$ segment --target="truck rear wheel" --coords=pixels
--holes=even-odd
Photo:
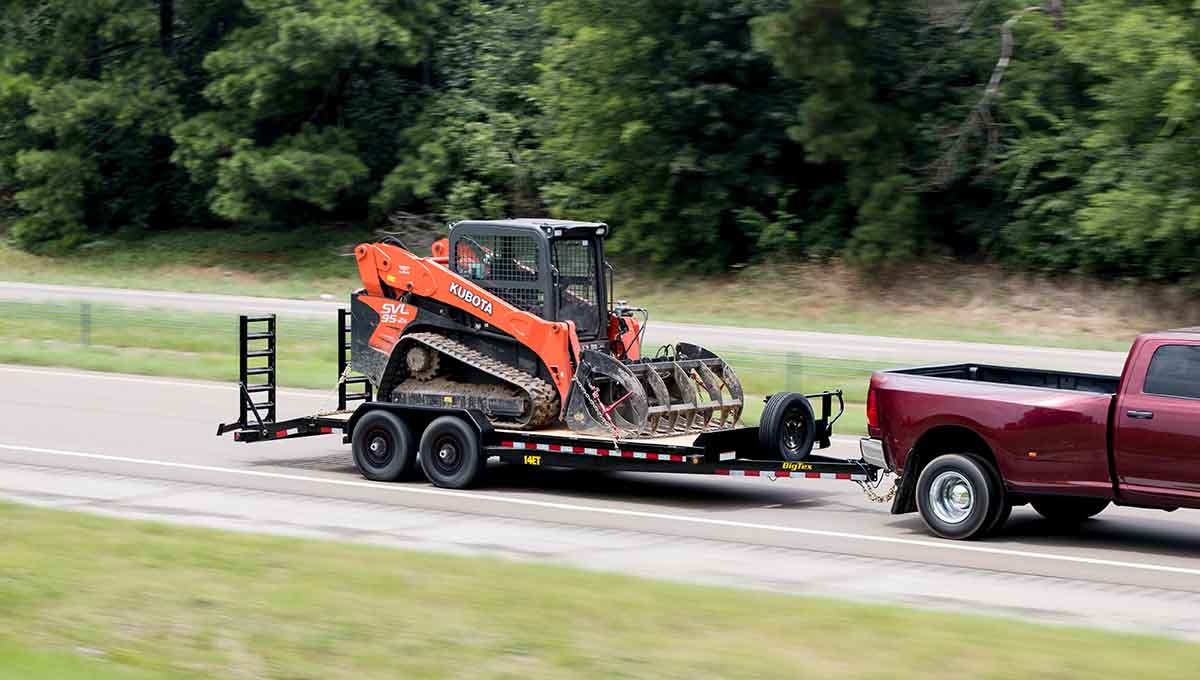
[[[1003,492],[989,463],[981,457],[973,454],[946,454],[933,459],[921,472],[917,482],[917,506],[924,523],[934,533],[944,538],[963,540],[981,537],[993,528],[1005,505]]]
[[[1059,497],[1045,497],[1047,498],[1031,499],[1030,503],[1034,509],[1046,519],[1055,524],[1066,526],[1072,526],[1077,525],[1098,514],[1108,506],[1110,501],[1106,499]]]
[[[786,392],[772,395],[764,408],[759,425],[759,443],[763,451],[787,461],[803,461],[810,453],[814,444],[816,433],[816,419],[811,405],[806,397],[797,393]]]
[[[483,471],[485,462],[480,449],[478,435],[473,427],[461,418],[454,416],[443,416],[433,420],[423,433],[420,444],[420,463],[428,479],[436,486],[455,489],[467,488],[475,484]]]
[[[408,426],[395,414],[384,411],[371,411],[363,416],[354,426],[351,445],[355,465],[365,478],[375,481],[396,481],[410,476],[415,468],[413,438]]]

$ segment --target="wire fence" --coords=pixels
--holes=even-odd
[[[235,360],[237,349],[237,314],[122,307],[92,303],[37,303],[0,301],[0,339],[30,343],[52,343],[56,346],[115,347],[225,355]],[[863,401],[871,372],[892,366],[886,363],[832,359],[792,352],[776,352],[715,346],[711,348],[734,368],[748,396],[781,389],[810,392],[825,389],[844,389],[849,401]],[[290,356],[330,362],[330,381],[334,379],[338,334],[336,314],[325,320],[307,316],[280,315],[278,350],[281,358]]]

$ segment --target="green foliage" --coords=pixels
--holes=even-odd
[[[173,129],[178,148],[174,159],[192,172],[194,181],[208,186],[208,205],[214,214],[231,222],[261,223],[320,220],[370,195],[361,185],[371,174],[361,155],[375,140],[345,128],[344,119],[351,118],[370,128],[370,115],[358,115],[363,83],[390,70],[403,69],[418,61],[416,26],[429,16],[431,8],[365,0],[313,0],[297,3],[274,0],[245,0],[246,24],[231,31],[219,47],[205,57],[202,64],[210,79],[202,92],[214,110],[203,112]]]
[[[429,210],[445,221],[472,217],[533,216],[545,214],[537,187],[544,174],[535,155],[538,143],[537,129],[542,113],[529,91],[539,75],[536,66],[545,32],[538,18],[543,2],[534,0],[493,3],[468,0],[448,18],[449,34],[439,41],[432,59],[433,79],[440,87],[433,90],[423,111],[402,135],[396,163],[373,202],[379,209]]]
[[[121,0],[60,4],[29,1],[9,7],[0,18],[5,44],[0,57],[0,96],[5,104],[0,113],[0,147],[7,157],[0,172],[0,184],[13,187],[13,199],[22,214],[10,233],[20,243],[32,248],[76,245],[86,240],[88,232],[146,228],[179,174],[166,164],[167,129],[180,116],[170,68],[156,46],[156,15],[149,4]]]
[[[871,270],[936,252],[991,258],[1040,269],[1170,279],[1200,275],[1200,7],[1193,1],[1077,0],[1058,18],[1019,0],[679,0],[156,0],[13,0],[0,7],[0,215],[15,242],[30,250],[68,248],[111,235],[196,226],[375,224],[394,210],[448,220],[479,216],[553,215],[604,220],[614,225],[613,250],[642,262],[714,271],[757,259],[841,257]],[[998,71],[1001,24],[1016,20],[1011,63]],[[995,96],[983,97],[993,74],[1002,82]]]
[[[96,175],[96,168],[82,160],[78,154],[64,151],[27,150],[18,154],[16,161],[16,179],[25,187],[15,195],[17,203],[28,214],[16,223],[11,233],[19,242],[29,244],[57,240],[67,246],[77,245],[84,237],[85,186],[93,182]]]
[[[611,3],[592,0],[551,2],[543,19],[556,29],[544,53],[543,72],[536,91],[543,110],[551,111],[542,150],[557,173],[544,192],[554,214],[586,216],[616,222],[614,244],[618,250],[663,264],[716,268],[752,257],[764,224],[762,216],[778,210],[780,198],[789,195],[792,176],[802,164],[800,149],[788,138],[787,129],[796,122],[791,100],[799,94],[797,86],[778,77],[767,55],[752,44],[750,21],[780,7],[775,0],[701,0],[687,3],[625,2],[621,11],[613,11]]]
[[[1027,261],[1045,267],[1079,266],[1100,273],[1117,272],[1157,278],[1171,278],[1200,271],[1200,114],[1200,6],[1183,2],[1151,4],[1116,1],[1080,4],[1064,32],[1052,33],[1047,25],[1034,25],[1032,37],[1047,55],[1046,62],[1073,76],[1067,83],[1043,83],[1054,76],[1036,71],[1046,64],[1020,64],[1017,76],[1022,84],[1038,84],[1004,107],[1021,128],[1003,162],[1012,179],[1011,192],[1019,207],[1010,236],[1012,248]],[[1065,246],[1047,252],[1047,243]]]

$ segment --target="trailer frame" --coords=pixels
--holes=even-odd
[[[669,437],[616,439],[603,436],[578,433],[563,429],[527,431],[497,428],[478,410],[448,407],[401,404],[375,400],[365,377],[351,375],[348,369],[351,344],[347,339],[351,318],[345,309],[338,309],[338,409],[280,421],[275,419],[276,315],[244,316],[239,317],[239,420],[217,427],[217,436],[232,432],[235,442],[252,443],[342,433],[342,442],[353,447],[357,467],[366,477],[373,478],[362,468],[355,442],[356,426],[371,413],[386,413],[396,417],[411,433],[410,440],[421,439],[429,425],[447,415],[461,420],[475,433],[479,457],[528,466],[633,472],[649,472],[740,477],[831,479],[878,484],[882,469],[862,459],[845,460],[812,454],[797,462],[763,454],[757,425]],[[841,390],[800,395],[807,399],[820,401],[821,409],[815,420],[814,450],[829,448],[833,425],[845,410]],[[457,488],[469,485],[443,484],[421,461],[422,468],[435,484]],[[254,394],[268,394],[268,402],[254,402]],[[358,392],[347,392],[347,385],[365,385]],[[416,468],[416,451],[405,453],[413,458],[410,468]],[[260,357],[265,365],[254,367],[255,359]],[[253,329],[254,323],[265,324],[265,329]],[[266,347],[255,346],[256,341],[265,341]],[[351,410],[352,401],[360,402]]]

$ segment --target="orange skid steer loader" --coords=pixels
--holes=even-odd
[[[352,369],[367,376],[379,400],[409,404],[479,409],[497,426],[537,430],[565,423],[572,431],[603,431],[616,438],[665,436],[735,427],[743,410],[743,392],[735,372],[719,356],[686,342],[661,348],[654,358],[642,358],[642,339],[648,317],[646,310],[611,302],[612,270],[604,256],[605,224],[541,219],[486,220],[452,223],[448,238],[434,242],[431,257],[418,256],[393,237],[355,247],[355,257],[364,288],[352,296]]]

